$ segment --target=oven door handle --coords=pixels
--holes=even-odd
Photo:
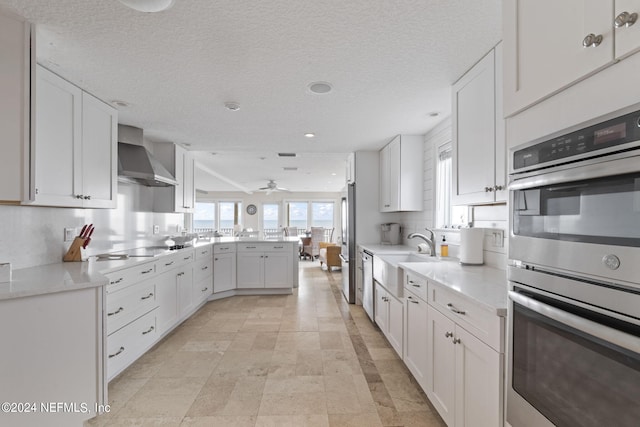
[[[636,353],[640,353],[640,341],[637,337],[564,311],[521,294],[513,291],[509,291],[509,297],[512,301],[516,302],[541,315],[573,328],[582,332]]]
[[[515,178],[508,186],[509,190],[520,190],[573,182],[629,173],[639,172],[638,164],[640,160],[638,156],[631,156],[633,157],[622,158],[614,160],[591,164],[587,164],[582,166],[553,171],[544,172],[544,173],[519,179]]]

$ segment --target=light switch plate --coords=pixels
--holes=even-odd
[[[160,230],[160,229],[159,225],[153,225],[153,233],[154,235],[159,234]]]

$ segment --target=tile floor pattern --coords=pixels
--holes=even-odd
[[[360,306],[346,304],[340,292],[341,273],[321,270],[318,262],[304,262],[300,263],[300,286],[292,295],[236,297],[210,302],[180,326],[109,384],[109,401],[112,411],[87,422],[86,426],[195,426],[307,427],[445,426],[422,391],[377,327],[372,324]]]

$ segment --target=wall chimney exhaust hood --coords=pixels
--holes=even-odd
[[[178,184],[176,180],[168,170],[157,160],[156,160],[142,144],[142,139],[143,133],[142,129],[123,125],[118,125],[118,180],[122,182],[133,183],[139,184],[151,187],[161,187],[174,186]]]

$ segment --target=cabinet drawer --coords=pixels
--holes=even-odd
[[[265,245],[261,243],[238,243],[237,246],[237,252],[264,252],[266,248],[267,245]]]
[[[158,338],[156,320],[155,310],[154,310],[132,322],[111,335],[107,339],[107,377],[111,379],[134,361],[146,351]]]
[[[158,273],[162,273],[190,262],[194,261],[194,253],[193,249],[188,251],[182,251],[163,257],[157,261],[157,267]]]
[[[195,259],[198,260],[202,260],[208,257],[211,257],[213,252],[212,245],[207,245],[201,247],[195,248]]]
[[[435,307],[441,312],[485,343],[500,352],[504,352],[504,319],[477,304],[465,297],[432,282],[429,285],[429,304]]]
[[[155,280],[148,280],[122,290],[107,295],[106,307],[107,315],[107,334],[111,334],[135,319],[157,307],[156,290]]]
[[[283,252],[292,251],[291,244],[287,243],[281,243],[273,242],[275,243],[263,244],[262,246],[264,251],[269,252]]]
[[[235,243],[229,243],[227,244],[218,244],[214,245],[213,249],[213,253],[215,254],[226,253],[231,253],[236,252],[236,247]]]
[[[212,279],[198,281],[194,281],[193,295],[196,305],[203,301],[207,299],[213,292],[213,283]]]
[[[412,293],[426,302],[428,293],[428,281],[418,276],[414,275],[410,273],[405,273],[404,282],[404,288]]]
[[[212,276],[213,274],[213,258],[208,258],[208,259],[195,262],[193,267],[194,271],[194,282],[198,282]]]
[[[146,263],[114,272],[106,274],[109,281],[109,283],[106,288],[107,294],[118,291],[141,281],[153,277],[157,271],[157,266],[155,262]]]

